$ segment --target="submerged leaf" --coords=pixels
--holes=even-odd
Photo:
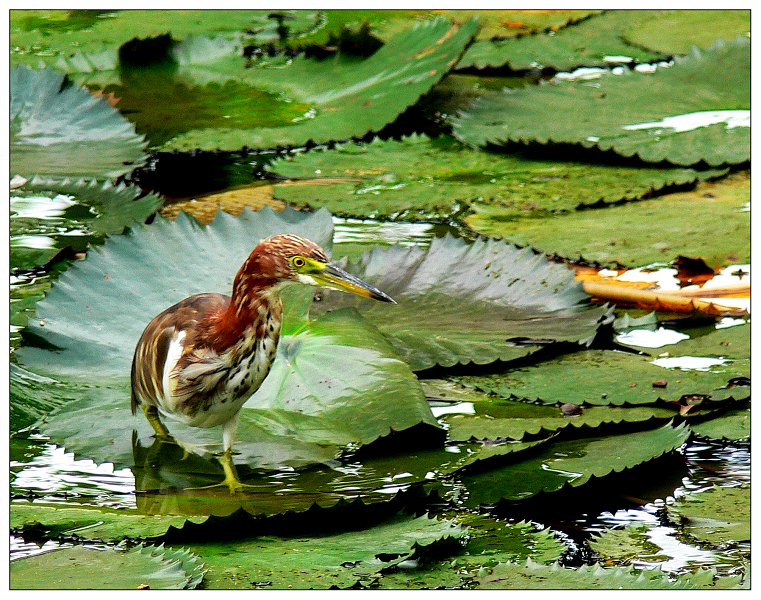
[[[195,556],[183,550],[174,550],[142,545],[129,550],[106,549],[77,546],[52,551],[10,562],[10,585],[11,589],[161,589],[194,589],[203,579],[203,567]]]
[[[528,248],[521,249],[493,240],[478,240],[473,244],[449,236],[434,239],[429,248],[395,246],[387,249],[374,249],[346,268],[373,283],[393,297],[399,304],[379,310],[377,306],[357,303],[353,298],[330,291],[323,293],[313,309],[321,312],[347,306],[355,306],[390,339],[392,344],[414,370],[468,363],[485,364],[498,360],[507,361],[528,355],[553,342],[590,343],[601,323],[606,320],[607,308],[591,308],[579,284],[564,266],[551,263]]]
[[[695,50],[686,58],[677,58],[673,67],[657,69],[655,73],[626,72],[619,75],[610,73],[600,74],[593,87],[585,80],[562,81],[521,90],[507,90],[500,95],[485,97],[454,122],[454,133],[459,139],[474,146],[503,145],[510,143],[566,143],[613,152],[628,157],[635,156],[646,162],[667,161],[675,165],[688,166],[704,162],[712,166],[743,163],[749,161],[750,143],[750,40],[739,38],[733,42],[718,42],[706,51]]]
[[[750,485],[739,487],[713,487],[706,491],[694,492],[678,499],[675,503],[667,505],[669,517],[681,523],[682,530],[701,541],[714,545],[750,541],[750,526],[751,494]]]
[[[324,206],[334,213],[361,217],[424,218],[446,218],[463,211],[495,206],[500,208],[500,219],[506,220],[539,213],[562,212],[593,204],[638,199],[668,186],[689,184],[705,177],[718,176],[719,171],[700,172],[690,169],[651,169],[568,162],[534,160],[518,154],[499,154],[473,150],[445,137],[431,139],[423,135],[412,135],[399,141],[375,139],[369,144],[344,144],[329,150],[317,150],[273,162],[269,168],[278,175],[293,179],[305,179],[297,185],[280,185],[275,188],[275,196],[294,205],[316,207]]]
[[[114,177],[129,171],[145,160],[143,138],[135,133],[134,126],[108,105],[104,99],[91,96],[86,90],[65,83],[64,75],[50,69],[34,70],[18,65],[10,70],[10,174],[28,177],[35,175],[54,177]]]

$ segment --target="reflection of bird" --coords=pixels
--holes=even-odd
[[[190,296],[159,314],[147,325],[135,349],[131,372],[133,414],[140,405],[158,437],[171,438],[158,414],[201,428],[223,425],[223,464],[226,484],[234,491],[241,489],[232,461],[232,448],[242,405],[262,384],[274,359],[282,322],[282,303],[278,294],[283,287],[294,282],[337,289],[388,302],[394,302],[388,295],[331,264],[321,248],[309,240],[293,235],[283,234],[265,239],[253,250],[236,275],[231,296],[209,293]]]

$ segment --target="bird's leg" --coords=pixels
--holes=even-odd
[[[154,431],[159,439],[163,439],[174,440],[169,431],[160,419],[158,408],[155,406],[143,403],[142,405],[143,411],[147,420],[154,430]]]
[[[240,412],[238,412],[223,426],[223,445],[224,449],[220,461],[226,477],[222,483],[227,485],[232,493],[239,491],[245,486],[239,480],[232,458],[232,448],[237,430],[239,421]]]

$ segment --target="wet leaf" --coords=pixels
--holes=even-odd
[[[751,435],[750,405],[730,409],[719,414],[708,420],[697,422],[691,422],[691,426],[695,434],[707,437],[714,439],[736,441],[749,440]]]
[[[750,514],[751,504],[750,485],[739,487],[713,487],[706,491],[694,492],[680,498],[675,503],[667,505],[667,510],[670,517],[680,523],[682,531],[699,540],[714,545],[750,541]]]
[[[10,580],[12,589],[141,589],[178,589],[193,589],[199,585],[203,577],[203,566],[195,556],[183,550],[174,550],[142,545],[129,550],[101,549],[79,546],[56,550],[10,562]]]
[[[600,589],[611,590],[634,589],[735,589],[741,587],[741,577],[732,577],[717,579],[715,570],[704,569],[694,573],[688,573],[678,576],[670,576],[659,569],[636,570],[632,567],[623,568],[619,567],[607,568],[598,564],[569,568],[562,567],[557,563],[550,565],[542,565],[529,559],[526,563],[502,563],[496,566],[487,574],[477,576],[475,580],[479,585],[479,589],[578,589],[583,590]]]
[[[687,54],[693,46],[708,48],[719,38],[730,41],[740,35],[750,36],[750,12],[746,10],[675,10],[663,12],[653,19],[638,20],[633,26],[625,31],[624,38],[633,45],[669,55],[676,54]]]
[[[269,168],[279,175],[293,179],[307,179],[299,185],[275,186],[275,196],[294,205],[316,207],[324,206],[336,214],[378,218],[446,218],[466,210],[479,210],[480,205],[500,207],[499,218],[507,220],[537,213],[562,212],[601,202],[606,203],[637,199],[672,185],[688,184],[703,178],[718,176],[719,171],[700,172],[689,169],[654,169],[595,165],[584,163],[533,160],[518,154],[501,154],[476,151],[445,137],[431,139],[423,135],[413,135],[400,141],[375,139],[369,144],[342,144],[331,150],[317,150],[273,162]]]
[[[516,71],[546,68],[565,71],[580,67],[606,67],[619,62],[652,62],[665,57],[668,53],[654,52],[627,42],[621,34],[640,21],[648,22],[659,18],[662,11],[611,10],[558,30],[511,39],[479,40],[470,47],[458,64],[459,69],[474,67],[479,69],[504,67]]]
[[[466,532],[454,523],[425,516],[413,518],[399,516],[394,519],[367,529],[320,536],[284,538],[272,536],[261,536],[251,540],[228,543],[223,545],[205,544],[192,545],[190,549],[201,556],[209,571],[206,575],[205,586],[209,589],[252,589],[264,587],[274,589],[309,589],[348,588],[364,578],[368,578],[415,555],[424,554],[436,545],[457,540]]]
[[[208,517],[170,516],[165,514],[153,515],[134,510],[99,508],[84,506],[77,508],[55,504],[47,504],[36,502],[13,502],[10,509],[10,528],[16,530],[42,529],[50,536],[75,535],[79,538],[86,540],[117,541],[127,538],[134,539],[156,538],[164,535],[170,527],[179,527],[189,519],[193,522],[204,522]]]
[[[66,384],[66,395],[55,414],[45,416],[40,428],[68,449],[98,461],[133,466],[135,446],[151,447],[152,430],[142,415],[129,415],[129,375],[133,349],[146,323],[162,309],[191,294],[206,291],[228,292],[235,272],[258,240],[276,233],[295,232],[328,246],[333,227],[327,212],[308,215],[289,210],[279,213],[268,210],[256,214],[248,212],[237,219],[223,213],[207,228],[184,216],[175,222],[159,221],[118,238],[111,238],[105,246],[64,273],[38,307],[37,316],[27,330],[38,346],[28,345],[17,352],[20,362],[34,372],[45,373]],[[419,424],[437,426],[415,377],[378,330],[350,310],[338,311],[307,322],[302,311],[313,292],[306,288],[286,299],[288,309],[275,363],[267,380],[242,411],[235,461],[252,467],[302,466],[335,458],[344,447],[368,444],[378,438]],[[169,423],[168,427],[181,443],[212,444],[221,441],[219,428],[206,430]],[[207,463],[200,463],[201,474],[217,476]],[[336,370],[326,368],[325,357],[329,356]],[[202,261],[198,256],[198,248],[203,248]]]
[[[145,160],[143,138],[135,133],[134,126],[100,98],[95,98],[79,87],[65,84],[64,75],[48,68],[36,71],[23,66],[11,68],[10,87],[10,175],[77,178],[82,177],[113,177],[126,173]]]
[[[551,263],[528,248],[521,249],[492,240],[478,240],[473,244],[449,236],[433,239],[429,248],[395,246],[387,249],[374,249],[346,268],[382,288],[399,303],[382,312],[372,305],[361,305],[330,291],[323,293],[313,309],[321,312],[347,306],[356,307],[389,338],[393,346],[415,370],[473,362],[477,364],[511,360],[530,354],[553,342],[590,343],[606,314],[606,308],[590,308],[572,273],[563,266]]]
[[[607,529],[594,533],[588,543],[593,552],[606,561],[613,561],[618,564],[628,565],[633,560],[641,564],[642,562],[653,563],[666,562],[669,558],[662,548],[653,542],[648,535],[652,527],[645,523],[627,524],[623,529]]]
[[[115,186],[107,181],[88,180],[52,179],[35,177],[10,192],[11,228],[11,269],[29,269],[43,265],[66,248],[82,252],[92,244],[102,243],[105,235],[122,233],[125,228],[142,222],[160,206],[163,200],[152,194],[141,196],[141,189],[122,185]]]
[[[273,198],[273,187],[269,185],[254,184],[221,192],[173,203],[166,206],[160,212],[166,218],[175,219],[181,211],[189,214],[204,224],[210,223],[220,209],[235,216],[239,216],[245,208],[256,211],[268,206],[275,210],[281,210],[285,207],[284,203]]]
[[[604,72],[591,86],[587,80],[563,81],[517,91],[509,89],[498,96],[488,96],[477,102],[454,122],[454,133],[459,139],[474,146],[503,145],[510,143],[565,143],[614,152],[626,157],[635,156],[646,162],[667,161],[675,165],[688,166],[704,162],[711,166],[743,163],[749,161],[750,117],[749,39],[739,38],[732,42],[719,42],[705,51],[694,49],[688,57],[678,58],[672,68],[660,68],[654,73],[626,72],[620,75]]]
[[[711,265],[720,266],[750,261],[750,213],[747,207],[750,200],[750,183],[747,173],[741,172],[716,182],[699,184],[695,191],[673,193],[654,199],[542,218],[504,221],[497,207],[490,207],[468,218],[467,224],[477,232],[492,236],[501,236],[507,241],[521,245],[529,245],[543,252],[572,259],[583,259],[607,265],[638,266],[670,261],[678,255],[698,256]]]
[[[596,437],[556,441],[522,461],[481,473],[463,476],[463,481],[469,493],[466,503],[470,506],[494,503],[502,499],[512,501],[524,501],[541,493],[557,492],[568,487],[580,487],[593,479],[620,472],[652,460],[673,451],[684,443],[689,435],[689,429],[683,424],[676,427],[668,425],[659,428],[614,436]]]

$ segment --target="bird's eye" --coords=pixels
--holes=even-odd
[[[304,258],[299,256],[292,258],[292,265],[296,268],[301,268],[305,266],[306,262]]]

